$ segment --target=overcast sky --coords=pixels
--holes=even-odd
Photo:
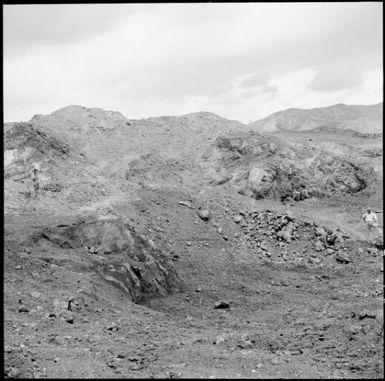
[[[289,3],[113,4],[51,5],[3,5],[4,29],[4,121],[27,121],[35,114],[47,114],[57,109],[73,104],[119,111],[129,118],[137,118],[162,115],[177,115],[199,111],[210,111],[227,118],[247,122],[257,120],[274,112],[292,107],[307,108],[327,106],[338,103],[355,104],[371,104],[381,102],[383,93],[382,2],[364,3]]]

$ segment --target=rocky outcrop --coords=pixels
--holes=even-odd
[[[123,291],[132,301],[139,303],[153,296],[165,295],[174,291],[183,289],[183,283],[178,276],[173,266],[164,253],[157,249],[153,242],[138,234],[128,221],[116,216],[101,216],[86,218],[72,225],[63,225],[44,229],[41,234],[41,238],[47,239],[60,247],[74,249],[86,249],[92,254],[98,254],[103,260],[95,260],[95,271],[106,281]]]
[[[212,165],[216,170],[212,177],[212,182],[217,185],[227,183],[238,187],[239,193],[259,199],[263,198],[282,199],[293,197],[294,191],[306,186],[309,197],[322,197],[336,193],[357,193],[364,189],[377,178],[374,169],[369,163],[354,157],[342,156],[321,150],[299,149],[284,142],[276,137],[265,136],[252,132],[218,137],[216,144],[216,151],[212,156]],[[219,174],[227,181],[217,182],[215,176]]]
[[[63,158],[67,157],[70,151],[69,145],[55,137],[36,128],[31,123],[16,123],[4,133],[4,159],[5,179],[15,175],[20,175],[31,170],[33,163],[46,162],[53,159]]]

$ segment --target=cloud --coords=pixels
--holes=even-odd
[[[279,88],[278,86],[274,85],[266,85],[268,86],[264,86],[261,88],[261,92],[264,93],[269,93],[269,94],[278,92]]]
[[[242,92],[240,96],[243,98],[255,98],[257,95],[258,94],[257,91],[253,90],[248,90],[243,92]]]
[[[320,92],[332,92],[347,89],[354,87],[359,86],[363,84],[363,79],[360,70],[352,65],[344,64],[328,65],[320,70],[315,76],[309,85],[308,85],[310,89]]]
[[[242,87],[246,87],[261,86],[265,85],[269,82],[270,76],[267,72],[261,72],[263,73],[258,73],[250,76],[243,79],[240,85]]]
[[[130,117],[148,116],[162,113],[161,106],[165,113],[192,112],[189,107],[224,113],[228,118],[244,120],[257,118],[273,108],[280,109],[336,100],[340,104],[348,96],[345,91],[353,91],[357,100],[362,93],[362,104],[369,95],[364,73],[382,69],[382,5],[378,3],[203,3],[199,4],[87,4],[65,5],[4,5],[4,106],[7,119],[29,119],[31,110],[35,113],[46,113],[69,104],[80,104],[118,110]],[[371,85],[370,100],[379,92],[383,82]]]
[[[119,20],[126,15],[126,12],[122,13],[121,8],[113,5],[99,4],[60,4],[42,5],[31,4],[27,5],[3,5],[4,35],[4,44],[7,54],[18,55],[37,46],[54,46],[76,42],[99,35],[114,27]],[[133,12],[136,8],[127,9],[128,13]]]

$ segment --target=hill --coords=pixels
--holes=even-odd
[[[339,104],[323,108],[303,109],[293,108],[277,112],[260,120],[247,124],[252,129],[261,132],[271,132],[279,130],[290,130],[299,131],[315,129],[317,128],[338,129],[342,130],[349,129],[363,133],[379,133],[383,131],[382,121],[383,113],[383,102],[378,104],[366,106],[362,105],[353,105]]]

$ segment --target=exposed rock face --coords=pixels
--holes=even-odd
[[[247,185],[247,188],[251,190],[256,198],[260,198],[264,197],[264,195],[268,194],[273,184],[272,179],[269,175],[268,172],[261,168],[255,167],[250,169]]]
[[[217,151],[212,155],[213,165],[217,172],[212,175],[212,182],[218,184],[227,182],[238,187],[240,193],[259,199],[264,198],[283,199],[293,197],[295,190],[302,186],[306,186],[309,197],[321,197],[335,193],[356,193],[366,188],[370,182],[374,182],[376,175],[374,169],[370,164],[354,157],[342,156],[321,150],[298,149],[274,137],[262,135],[252,132],[229,136],[222,136],[217,139],[216,144]],[[223,181],[216,181],[219,174]]]
[[[4,161],[5,177],[23,174],[26,170],[30,171],[33,162],[47,161],[51,159],[55,159],[66,156],[70,151],[69,146],[64,142],[36,128],[29,123],[15,123],[10,129],[5,132],[4,137]]]
[[[165,295],[174,291],[183,289],[183,284],[172,265],[161,251],[155,248],[149,240],[135,232],[134,228],[129,225],[127,221],[115,216],[102,216],[94,218],[86,219],[69,226],[60,226],[45,229],[40,236],[64,248],[93,248],[92,252],[103,256],[103,261],[95,261],[95,269],[103,279],[120,289],[135,302],[140,302],[152,296],[159,295]]]

